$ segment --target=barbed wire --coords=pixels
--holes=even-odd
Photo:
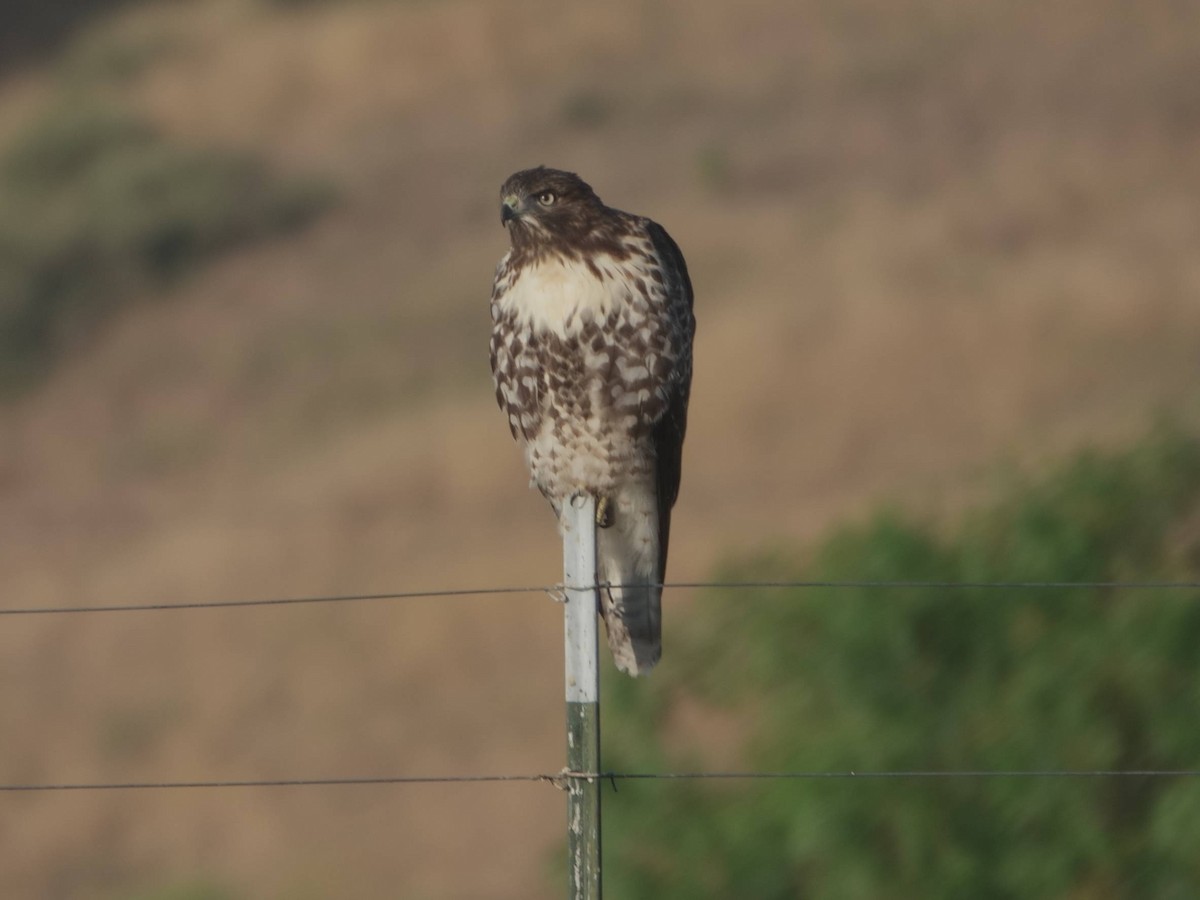
[[[1036,770],[892,770],[870,771],[850,770],[675,772],[574,772],[565,770],[556,773],[473,775],[346,777],[277,779],[16,784],[0,784],[0,792],[6,793],[263,788],[335,787],[500,783],[546,783],[562,788],[572,780],[609,782],[626,781],[732,780],[922,780],[947,779],[1016,779],[1191,778],[1200,777],[1200,769],[1099,769],[1067,770],[1040,769]]]
[[[19,616],[100,613],[111,613],[271,607],[377,601],[425,599],[525,594],[550,594],[557,597],[563,590],[580,591],[631,586],[643,588],[646,584],[628,585],[604,582],[599,584],[511,586],[267,598],[63,606],[0,608],[0,616]],[[1139,581],[993,581],[907,580],[749,580],[745,581],[694,581],[666,582],[650,585],[666,589],[763,589],[872,589],[889,590],[908,589],[951,590],[1119,590],[1200,590],[1200,581],[1143,580]]]

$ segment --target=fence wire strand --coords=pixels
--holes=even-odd
[[[0,608],[0,616],[20,616],[99,613],[115,613],[271,607],[379,601],[492,596],[523,594],[555,594],[565,589],[562,584],[553,585],[513,586],[288,597],[95,605]],[[769,580],[765,581],[701,581],[669,582],[653,585],[665,589],[733,589],[737,590],[820,589],[871,589],[888,590],[911,589],[944,590],[1119,590],[1200,590],[1200,581],[994,581],[894,580]],[[626,586],[606,582],[592,585],[568,586],[569,590],[588,590]]]
[[[568,772],[528,774],[350,777],[242,780],[115,782],[26,784],[0,784],[0,792],[13,793],[254,788],[288,788],[500,783],[547,783],[561,788],[571,779],[614,783],[620,781],[744,780],[834,780],[1063,779],[1175,779],[1200,777],[1200,769],[1147,770],[887,770],[883,771],[829,770],[757,772],[750,771],[638,773],[606,772]]]

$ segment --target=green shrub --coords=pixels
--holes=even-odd
[[[88,29],[72,41],[59,66],[60,82],[69,90],[87,90],[102,85],[122,85],[137,79],[158,62],[186,47],[185,37],[168,32],[135,34],[124,34],[102,28]]]
[[[1200,590],[996,588],[811,589],[716,592],[689,608],[687,622],[676,621],[668,657],[648,685],[614,684],[606,696],[604,768],[616,771],[695,766],[695,760],[665,752],[658,724],[683,695],[738,711],[749,721],[744,763],[751,769],[804,771],[1200,769]],[[805,780],[731,783],[625,782],[605,799],[606,882],[615,895],[630,898],[741,897],[770,898],[1178,898],[1200,896],[1200,859],[1193,840],[1200,823],[1200,780],[1185,778],[958,778]],[[805,569],[770,558],[721,573],[732,579],[1001,581],[1195,579],[1200,575],[1200,442],[1165,430],[1126,454],[1086,453],[1040,482],[1012,485],[1006,498],[967,517],[953,538],[891,513],[832,535]]]
[[[183,147],[166,140],[145,122],[108,108],[77,103],[57,107],[21,135],[0,158],[0,384],[17,384],[46,366],[56,348],[102,323],[119,305],[164,286],[226,249],[304,225],[333,199],[328,186],[311,181],[275,179],[261,161],[244,155]]]

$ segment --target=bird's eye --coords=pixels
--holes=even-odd
[[[538,195],[537,200],[540,205],[544,207],[552,206],[557,200],[556,194],[552,191],[544,191]]]

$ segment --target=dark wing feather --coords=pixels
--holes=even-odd
[[[685,260],[677,244],[661,226],[646,219],[646,229],[661,264],[667,296],[667,314],[676,345],[677,362],[668,380],[668,397],[666,413],[654,424],[653,435],[657,464],[657,491],[660,539],[659,574],[665,580],[672,508],[677,498],[680,487],[682,447],[685,434],[692,368],[692,339],[694,331],[693,291]]]

